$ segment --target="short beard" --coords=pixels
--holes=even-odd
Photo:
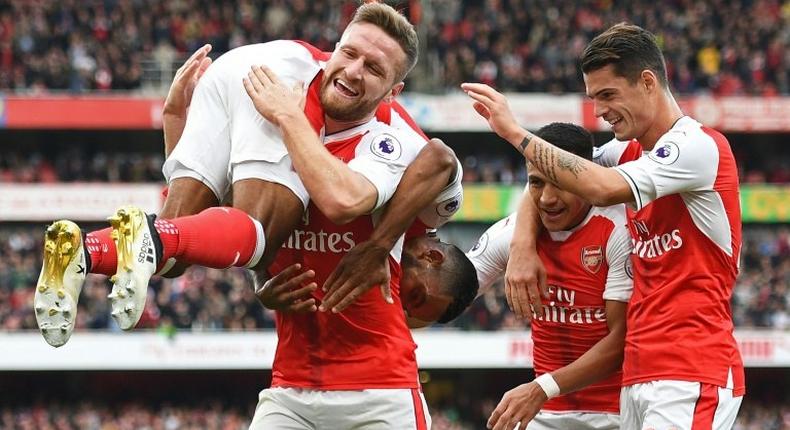
[[[332,83],[330,80],[323,85],[319,94],[319,99],[323,108],[325,115],[333,120],[343,122],[352,122],[361,120],[376,111],[378,105],[386,96],[386,94],[379,98],[374,100],[360,100],[354,103],[338,105],[331,102],[329,96],[329,91],[332,91],[331,87]]]

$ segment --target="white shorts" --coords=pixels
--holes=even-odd
[[[620,415],[609,413],[566,412],[556,412],[540,411],[526,427],[527,430],[564,430],[568,429],[581,430],[615,430],[620,429]]]
[[[305,197],[299,195],[300,189],[304,189],[296,174],[280,178],[286,165],[282,163],[287,154],[279,128],[263,118],[257,111],[245,90],[242,81],[253,65],[264,63],[274,71],[288,87],[319,70],[317,64],[314,71],[304,63],[285,58],[278,51],[281,43],[285,49],[294,49],[288,42],[273,42],[268,44],[249,45],[232,50],[218,58],[206,71],[195,89],[183,134],[176,147],[164,163],[163,172],[168,182],[180,177],[190,177],[201,181],[213,191],[221,202],[224,198],[232,183],[242,179],[257,178],[270,181],[274,178],[279,178],[277,182],[291,189],[305,202]],[[245,169],[244,178],[237,177],[236,166],[250,162],[262,162],[253,169]],[[286,160],[287,170],[291,172],[291,162]]]
[[[431,426],[431,421],[423,395],[418,389],[372,389],[356,391],[327,391],[292,388],[269,388],[260,392],[258,404],[249,430],[301,430],[340,429],[375,430],[428,430]]]
[[[622,429],[635,430],[730,430],[734,425],[743,396],[733,397],[733,390],[705,383],[684,381],[660,380],[623,387],[620,401]]]

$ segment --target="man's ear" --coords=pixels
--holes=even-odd
[[[640,76],[642,82],[647,92],[652,92],[660,86],[657,75],[651,70],[647,69],[643,70]]]
[[[391,103],[395,97],[396,97],[401,93],[405,86],[405,83],[401,81],[401,82],[397,83],[392,89],[389,94],[386,95],[383,101],[387,103]]]
[[[441,266],[445,259],[445,255],[440,250],[436,249],[430,249],[426,251],[425,250],[424,255],[429,262],[434,266]]]

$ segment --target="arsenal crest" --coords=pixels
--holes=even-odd
[[[589,246],[582,248],[581,257],[581,261],[584,268],[589,272],[593,274],[597,274],[600,269],[603,262],[603,254],[602,247],[599,245],[595,246]]]

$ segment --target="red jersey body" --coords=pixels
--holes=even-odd
[[[320,312],[303,314],[277,313],[277,330],[279,338],[273,369],[272,387],[295,387],[328,390],[353,390],[373,388],[418,388],[415,344],[407,327],[399,296],[400,267],[395,258],[390,258],[391,282],[394,304],[385,303],[378,288],[373,288],[342,313]],[[316,271],[315,281],[321,286],[344,255],[356,244],[368,239],[374,228],[373,216],[362,216],[344,226],[335,225],[311,203],[308,207],[304,224],[295,231],[281,250],[271,268],[271,273],[276,273],[296,262]],[[336,156],[348,163],[354,162],[359,150],[358,146],[366,144],[364,131],[328,144],[327,148]],[[320,289],[313,294],[319,301],[324,295]]]
[[[592,208],[581,224],[569,231],[551,232],[543,231],[538,238],[537,250],[547,272],[550,297],[532,321],[532,337],[534,345],[533,362],[536,374],[551,372],[574,362],[609,333],[604,303],[608,300],[627,302],[632,292],[632,281],[629,275],[630,240],[626,226],[626,210],[624,204],[605,208]],[[467,254],[477,270],[481,289],[486,290],[505,272],[509,255],[509,246],[515,227],[515,214],[498,222],[484,233],[474,248]],[[578,391],[553,398],[545,403],[542,410],[560,412],[619,413],[619,405],[621,372],[616,372],[603,380]]]

